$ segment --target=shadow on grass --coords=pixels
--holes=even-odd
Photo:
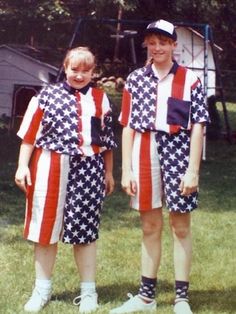
[[[0,242],[4,243],[4,245],[5,247],[15,245],[17,243],[24,243],[26,242],[22,234],[19,235],[10,235],[7,229],[2,228],[2,230],[0,232]],[[23,234],[23,226],[22,228],[22,232]]]
[[[214,313],[235,313],[236,309],[236,301],[235,297],[236,293],[236,287],[226,289],[218,290],[207,290],[197,291],[195,290],[191,291],[191,303],[193,308],[196,312],[201,310],[202,308],[206,308]],[[208,301],[211,300],[210,302]]]
[[[23,223],[24,219],[25,202],[23,193],[16,187],[14,180],[15,173],[16,169],[20,143],[19,139],[14,134],[6,135],[0,135],[0,166],[1,164],[0,171],[0,228],[6,230],[5,226],[16,225]],[[2,229],[1,232],[2,235]]]
[[[97,289],[99,296],[99,301],[104,304],[107,303],[119,301],[117,302],[124,301],[127,299],[127,293],[129,292],[133,294],[134,296],[138,291],[139,287],[137,281],[137,285],[129,282],[122,282],[122,284],[117,284],[115,283],[111,285],[102,286],[98,285]],[[53,295],[53,299],[68,301],[70,301],[78,294],[78,290],[74,290],[72,291],[66,291],[62,293]],[[166,281],[161,281],[160,285],[162,290],[164,291],[173,292],[173,285],[170,284]]]
[[[4,227],[6,225],[18,225],[23,223],[24,221],[25,203],[25,198],[23,193],[13,184],[9,185],[3,189],[2,189],[0,184],[0,225]]]
[[[236,303],[235,299],[236,291],[236,286],[235,288],[220,290],[205,290],[199,291],[193,290],[190,292],[191,296],[191,304],[193,309],[197,314],[197,312],[207,308],[209,312],[216,313],[235,313]],[[99,300],[100,304],[115,303],[120,304],[127,300],[127,293],[129,292],[135,294],[137,293],[139,286],[128,282],[120,284],[116,284],[105,286],[98,286]],[[77,289],[76,291],[66,291],[62,293],[53,295],[53,300],[63,300],[66,302],[71,302],[75,297],[78,293]],[[160,281],[158,289],[159,293],[162,294],[164,293],[173,294],[173,285],[166,281]],[[158,305],[159,307],[168,305],[172,305],[172,299],[169,303],[170,298],[165,298],[166,301],[159,302]],[[158,303],[158,296],[157,301]]]

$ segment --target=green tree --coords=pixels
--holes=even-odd
[[[229,0],[194,0],[190,1],[182,0],[53,0],[49,1],[43,0],[0,0],[0,43],[6,43],[29,44],[36,46],[47,46],[53,49],[60,50],[66,50],[76,26],[78,19],[82,17],[88,18],[110,18],[117,19],[119,7],[122,9],[122,19],[150,21],[162,18],[168,19],[175,23],[183,22],[186,23],[192,23],[209,24],[212,29],[215,42],[224,49],[223,53],[220,60],[221,68],[229,70],[236,70],[235,52],[236,46],[236,10],[235,1]],[[99,51],[102,46],[104,50],[104,54],[113,54],[115,41],[110,44],[103,41],[109,34],[117,32],[117,23],[107,26],[90,22],[87,27],[84,26],[80,29],[87,37],[86,41]]]

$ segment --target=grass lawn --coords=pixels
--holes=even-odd
[[[207,141],[206,161],[202,162],[200,192],[200,208],[192,214],[192,219],[194,244],[193,265],[191,275],[190,297],[194,313],[205,314],[217,314],[236,313],[236,266],[235,262],[236,234],[236,145],[230,145],[224,140]],[[120,189],[120,153],[118,149],[115,155],[115,176],[117,183],[115,193],[106,200],[103,215],[100,236],[98,243],[98,262],[97,285],[101,307],[96,313],[108,313],[109,309],[117,305],[126,298],[126,292],[136,293],[138,288],[140,272],[140,242],[141,236],[138,213],[128,208],[129,200]],[[23,313],[22,306],[30,294],[34,280],[34,269],[32,255],[33,246],[22,239],[22,234],[24,211],[24,196],[15,186],[13,181],[18,152],[19,142],[15,137],[0,136],[0,243],[0,314],[16,314]],[[71,302],[78,293],[79,282],[70,245],[60,244],[58,256],[54,274],[54,289],[52,302],[44,309],[43,313],[66,314],[78,313],[78,309]],[[165,225],[163,239],[163,256],[159,273],[157,313],[163,314],[172,313],[173,285],[172,244],[168,228],[167,213],[165,213]]]

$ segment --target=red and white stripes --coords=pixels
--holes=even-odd
[[[24,233],[24,237],[29,240],[45,245],[58,242],[62,230],[63,218],[63,213],[65,201],[69,167],[69,156],[58,154],[57,153],[40,149],[35,149],[32,158],[30,167],[33,185],[28,187]]]
[[[138,210],[145,211],[161,207],[162,205],[162,184],[160,166],[157,150],[154,132],[149,132],[143,133],[135,132],[134,139],[132,155],[132,168],[134,179],[137,185],[137,192],[135,196],[131,198],[131,206]]]
[[[43,111],[39,106],[38,102],[38,98],[35,96],[33,96],[29,104],[25,114],[19,130],[17,134],[20,138],[24,139],[24,141],[30,144],[34,145],[36,140],[38,137],[42,128],[41,123],[41,122],[43,115]]]

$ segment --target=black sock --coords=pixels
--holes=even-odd
[[[156,289],[156,285],[157,279],[155,278],[149,278],[142,276],[141,278],[141,282],[139,292],[138,294],[145,300],[147,301],[149,300],[153,300],[155,297]]]
[[[176,294],[175,303],[181,300],[188,301],[188,294],[189,282],[181,281],[175,281],[175,290]]]

